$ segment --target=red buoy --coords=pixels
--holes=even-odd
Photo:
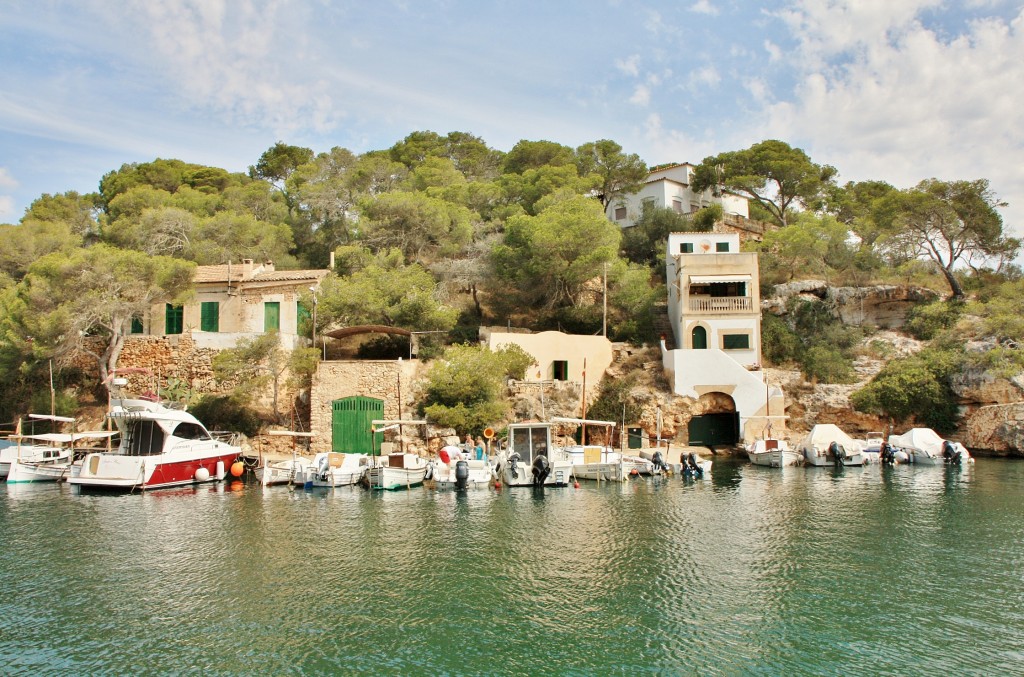
[[[579,489],[580,487],[580,485],[578,481],[574,481],[574,487],[575,489]]]

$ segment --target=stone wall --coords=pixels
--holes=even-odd
[[[415,400],[414,388],[420,367],[420,360],[366,360],[360,361],[328,361],[320,363],[312,382],[310,397],[310,426],[314,434],[311,447],[314,452],[330,450],[332,442],[332,404],[334,400],[355,396],[371,397],[384,401],[384,419],[412,419],[416,417],[413,407]],[[399,406],[399,390],[401,394],[401,406]]]
[[[212,358],[218,351],[214,349],[197,347],[190,334],[167,336],[134,335],[127,337],[118,360],[119,368],[143,368],[151,371],[152,375],[129,375],[129,389],[136,392],[154,387],[154,377],[164,383],[168,377],[180,379],[190,384],[193,390],[204,393],[216,392],[217,388],[212,369]],[[95,357],[80,351],[72,359],[72,365],[99,379],[98,367]],[[103,341],[97,338],[89,348],[98,353],[103,351]]]

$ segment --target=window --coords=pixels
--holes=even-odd
[[[201,320],[200,329],[204,332],[219,332],[219,302],[201,302]]]
[[[181,439],[192,440],[207,440],[212,438],[208,432],[200,425],[190,422],[182,422],[177,425],[173,431],[172,435]]]
[[[265,302],[265,322],[264,331],[267,332],[280,330],[280,302]]]
[[[716,252],[729,252],[729,242],[716,242]]]
[[[683,209],[683,203],[679,200],[672,200],[672,209],[677,213],[682,213]]]
[[[689,253],[693,253],[693,243],[681,243],[680,252],[685,254]]]
[[[750,336],[747,334],[725,334],[723,337],[723,350],[748,350],[750,347]]]
[[[183,306],[179,305],[166,304],[165,315],[165,334],[170,335],[177,334],[181,334],[183,330]]]
[[[627,214],[627,210],[625,206],[620,206],[615,208],[614,212],[614,216],[615,220],[624,220]]]
[[[142,318],[138,316],[133,316],[131,322],[130,334],[144,334],[144,327]]]
[[[553,379],[559,381],[564,381],[568,380],[568,362],[563,360],[557,360],[552,362],[552,369]]]

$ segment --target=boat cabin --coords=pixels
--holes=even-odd
[[[508,429],[508,440],[511,451],[519,454],[520,458],[528,465],[532,464],[535,457],[539,455],[550,456],[551,442],[551,423],[531,423],[509,424]]]

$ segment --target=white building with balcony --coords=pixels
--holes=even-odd
[[[662,343],[663,363],[674,391],[680,395],[716,403],[712,408],[722,409],[722,403],[731,401],[732,406],[697,417],[690,424],[690,443],[724,443],[757,439],[772,422],[776,431],[782,428],[784,404],[780,387],[767,387],[761,369],[761,325],[758,258],[756,253],[740,251],[740,236],[735,233],[671,233],[668,238],[666,262],[668,289],[668,310],[676,347],[670,350]]]
[[[691,187],[694,166],[688,162],[657,167],[649,173],[645,186],[637,193],[620,197],[611,201],[606,210],[606,216],[621,227],[632,227],[642,215],[643,204],[648,203],[657,208],[669,208],[681,214],[688,214],[713,204],[721,204],[724,216],[749,219],[749,207],[747,198],[727,192],[715,196],[712,191],[695,192]]]

